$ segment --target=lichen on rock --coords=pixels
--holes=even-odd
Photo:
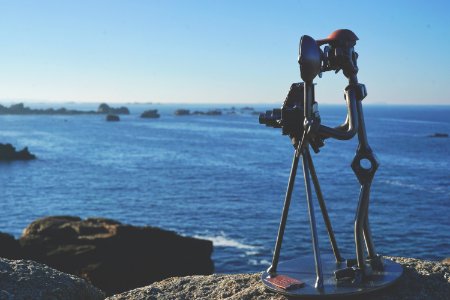
[[[260,281],[260,274],[236,274],[234,275],[220,275],[198,276],[180,277],[170,278],[154,284],[109,297],[107,300],[145,300],[156,299],[160,300],[177,299],[211,299],[246,300],[252,299],[265,300],[288,300],[287,297],[267,291]],[[405,274],[391,287],[363,296],[367,300],[407,300],[431,299],[436,300],[443,299],[449,299],[450,291],[450,266],[442,263],[409,258],[387,257],[403,265]]]

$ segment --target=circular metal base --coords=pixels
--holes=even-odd
[[[334,271],[347,267],[345,262],[336,263],[334,256],[322,256],[322,263],[324,284],[323,289],[315,289],[316,276],[314,260],[312,256],[279,263],[277,269],[276,275],[284,275],[297,280],[304,282],[304,286],[290,289],[282,289],[265,280],[271,276],[266,272],[263,273],[261,279],[265,286],[272,291],[293,297],[327,297],[346,296],[364,294],[388,287],[401,277],[403,271],[402,266],[399,264],[387,259],[383,259],[384,270],[380,271],[375,271],[369,276],[358,283],[354,283],[350,280],[343,280],[337,281],[334,275]]]

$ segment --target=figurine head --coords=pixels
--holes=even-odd
[[[306,82],[312,82],[315,77],[321,72],[321,67],[322,63],[321,58],[321,51],[318,45],[314,39],[307,35],[305,35],[300,38],[299,55],[298,62],[300,66],[301,79]]]

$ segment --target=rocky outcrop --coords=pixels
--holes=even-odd
[[[173,232],[151,227],[136,227],[124,224],[110,219],[94,218],[83,220],[77,217],[63,216],[55,216],[37,220],[30,224],[24,231],[20,241],[24,257],[44,263],[56,269],[88,279],[92,283],[110,295],[146,285],[169,277],[199,274],[211,274],[213,270],[213,263],[210,257],[212,252],[212,243],[209,241],[180,236]]]
[[[260,274],[239,274],[237,275],[218,275],[172,278],[147,286],[109,297],[106,300],[144,300],[157,299],[161,300],[176,299],[220,299],[239,300],[243,299],[274,300],[289,300],[284,296],[267,291],[260,281]],[[434,262],[408,258],[390,258],[404,265],[404,274],[394,286],[371,294],[365,295],[363,299],[372,300],[398,300],[431,299],[435,300],[444,299],[449,299],[450,291],[450,266]]]
[[[108,114],[106,117],[106,121],[113,122],[115,122],[120,121],[120,117],[117,115],[112,114]]]
[[[17,259],[21,257],[21,248],[19,242],[11,235],[6,233],[0,232],[0,257],[12,259]]]
[[[0,299],[8,299],[20,300],[31,299],[42,300],[46,299],[63,300],[100,300],[105,298],[104,293],[84,280],[72,275],[66,274],[39,263],[33,261],[19,260],[12,260],[0,258]]]
[[[16,151],[15,147],[14,147],[10,144],[0,144],[0,161],[4,161],[25,160],[31,160],[36,158],[36,156],[35,155],[30,153],[27,147],[19,151]]]
[[[123,114],[127,115],[130,114],[128,107],[122,106],[118,108],[114,108],[105,103],[101,103],[98,108],[97,111],[97,113],[104,114],[113,114],[118,115]]]
[[[160,116],[160,115],[156,109],[151,109],[153,110],[147,110],[142,113],[140,117],[143,118],[159,118]]]

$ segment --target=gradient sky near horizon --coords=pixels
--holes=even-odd
[[[205,1],[157,0],[141,1],[90,0],[86,1],[43,0],[37,1],[12,1],[0,0],[0,102],[68,101],[100,102],[257,103],[282,102],[291,83],[300,81],[297,59],[300,35],[307,34],[317,39],[325,37],[336,29],[345,28],[353,30],[359,38],[356,49],[359,54],[359,80],[367,86],[369,95],[365,101],[369,103],[424,104],[450,104],[450,1]],[[316,79],[316,100],[325,103],[343,103],[343,89],[347,83],[343,75],[327,72],[322,79]]]

